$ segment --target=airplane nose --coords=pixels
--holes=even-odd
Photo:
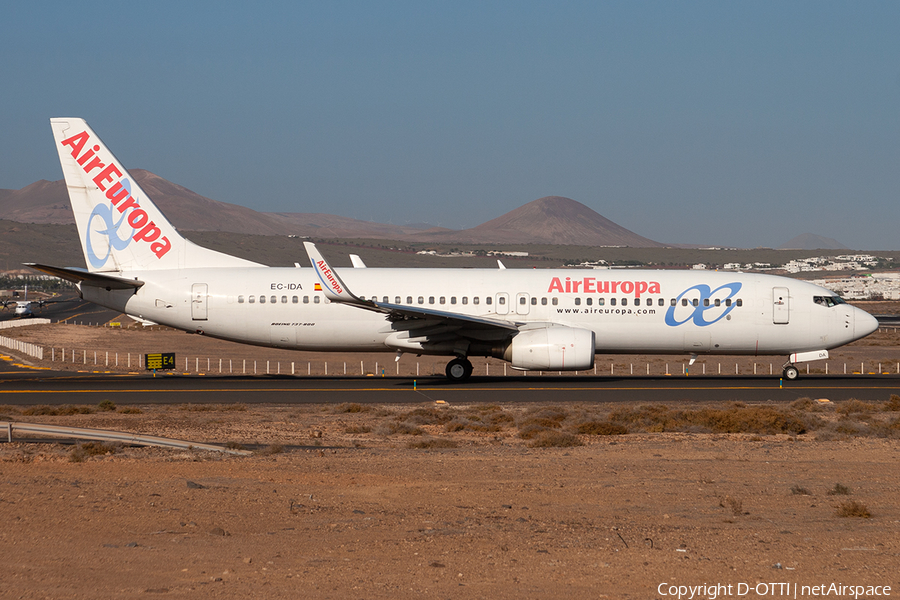
[[[856,310],[855,308],[854,331],[856,339],[864,337],[874,332],[879,328],[879,324],[876,318],[867,312],[858,308]]]

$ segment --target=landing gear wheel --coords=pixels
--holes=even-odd
[[[785,367],[783,371],[783,375],[785,379],[792,380],[796,380],[799,376],[799,371],[795,366],[791,365]]]
[[[471,362],[464,358],[456,358],[448,363],[445,371],[448,379],[454,382],[462,382],[468,379],[472,373],[473,369]]]

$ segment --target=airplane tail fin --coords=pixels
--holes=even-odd
[[[174,269],[188,267],[260,266],[256,263],[210,250],[196,245],[182,237],[82,118],[52,118],[51,125],[77,226],[88,270],[92,272],[105,272]]]

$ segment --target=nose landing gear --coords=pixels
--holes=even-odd
[[[783,369],[783,377],[788,380],[796,380],[799,376],[799,372],[797,368],[791,363],[787,363]]]
[[[471,376],[473,369],[471,362],[465,358],[457,358],[452,360],[447,364],[445,373],[448,379],[453,382],[462,382],[466,380]]]

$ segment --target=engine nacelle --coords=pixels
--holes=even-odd
[[[595,349],[595,336],[593,331],[563,326],[554,326],[537,329],[525,330],[515,335],[503,356],[517,369],[532,370],[587,370],[593,366]]]

